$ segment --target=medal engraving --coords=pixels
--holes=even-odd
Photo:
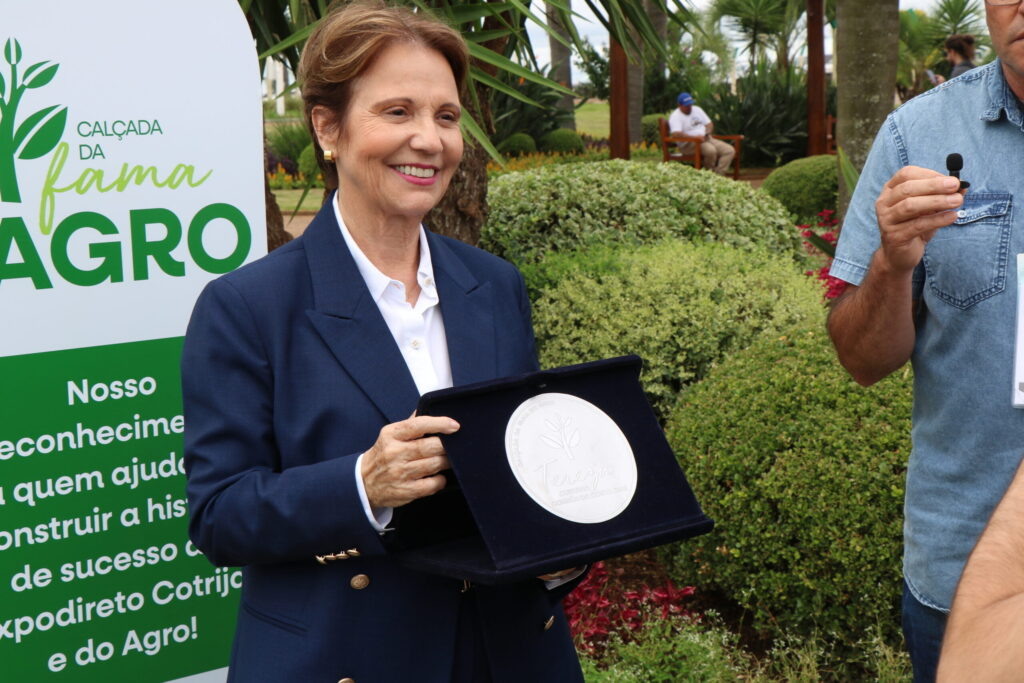
[[[616,423],[598,407],[576,396],[554,392],[537,395],[521,403],[509,419],[505,435],[506,453],[510,467],[523,490],[540,506],[556,516],[578,523],[601,523],[613,518],[626,509],[635,494],[637,479],[636,461],[628,441]]]

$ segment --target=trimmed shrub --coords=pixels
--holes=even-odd
[[[539,141],[539,150],[546,152],[552,152],[565,154],[572,153],[582,153],[584,150],[584,145],[582,139],[579,134],[572,130],[564,128],[560,128],[551,131],[543,135]]]
[[[642,138],[646,143],[660,147],[660,141],[661,139],[658,124],[658,118],[668,118],[667,114],[649,114],[643,116],[641,120]]]
[[[800,237],[784,208],[775,199],[740,183],[678,163],[658,164],[617,160],[595,163],[549,166],[497,177],[489,186],[490,215],[482,231],[480,246],[519,265],[537,262],[552,252],[581,250],[600,244],[645,244],[672,237],[701,242],[722,242],[746,249],[763,248],[799,259],[805,258]]]
[[[510,157],[517,157],[526,154],[534,153],[538,150],[534,140],[528,133],[519,132],[510,136],[497,145],[497,149],[502,155]]]
[[[760,189],[780,201],[794,216],[800,223],[813,223],[818,213],[824,210],[836,210],[837,204],[838,182],[837,161],[835,155],[817,155],[792,161],[774,170],[764,181]]]
[[[633,683],[639,681],[646,683],[733,683],[740,680],[752,680],[761,672],[756,659],[740,647],[739,638],[720,625],[703,623],[692,619],[678,617],[663,619],[651,614],[650,619],[633,640],[615,643],[606,659],[607,669],[599,668],[598,663],[588,658],[581,659],[587,681],[594,683]]]
[[[786,329],[800,321],[811,319],[819,324],[823,315],[819,289],[787,259],[761,251],[746,252],[720,245],[668,241],[631,251],[621,250],[608,257],[619,261],[616,265],[603,264],[603,274],[572,273],[544,291],[534,303],[534,323],[542,367],[553,367],[633,353],[645,359],[641,380],[656,412],[663,418],[684,387],[704,377],[721,358],[746,346],[760,331]]]
[[[744,350],[729,357],[702,382],[687,392],[672,412],[665,431],[705,512],[717,522],[712,533],[669,547],[667,554],[675,577],[709,591],[722,591],[753,613],[753,626],[771,635],[813,635],[835,646],[837,656],[855,656],[858,641],[875,632],[889,643],[898,643],[904,477],[910,445],[911,370],[900,371],[868,390],[857,386],[839,365],[820,320],[811,320],[784,335],[767,334]]]

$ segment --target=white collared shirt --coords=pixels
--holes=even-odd
[[[335,194],[331,201],[344,240],[367,287],[398,347],[420,394],[453,386],[446,336],[426,233],[423,227],[419,226],[419,259],[417,279],[421,291],[414,306],[407,303],[405,284],[382,273],[366,256],[355,241],[342,218]],[[378,532],[384,532],[392,516],[392,508],[371,508],[366,495],[360,467],[362,456],[356,461],[356,481],[359,494],[368,518]]]
[[[355,241],[343,220],[337,202],[332,202],[344,240],[369,291],[398,346],[420,394],[438,389],[451,387],[453,383],[444,325],[433,270],[430,252],[424,228],[419,226],[419,263],[417,271],[417,280],[421,290],[414,306],[406,302],[406,291],[403,283],[384,274],[367,258]]]

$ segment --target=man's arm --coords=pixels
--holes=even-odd
[[[705,127],[705,133],[707,138],[711,137],[713,133],[714,126],[713,122],[709,121]]]
[[[938,671],[938,681],[1002,681],[1019,680],[1024,667],[1024,467],[1019,467],[1016,475],[969,558],[956,592],[944,640]]]
[[[859,287],[852,287],[836,302],[829,316],[828,329],[840,361],[858,383],[867,387],[885,377],[900,367],[911,357],[916,337],[913,318],[912,281],[913,271],[922,258],[925,246],[938,229],[952,223],[957,218],[953,210],[962,203],[958,180],[924,168],[909,166],[901,169],[886,183],[875,204],[880,236],[880,247],[875,251],[865,279]]]

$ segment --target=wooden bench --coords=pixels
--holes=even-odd
[[[693,163],[694,167],[699,170],[703,168],[703,157],[701,149],[702,137],[685,136],[679,133],[670,133],[667,120],[663,117],[658,119],[659,133],[663,155],[663,161],[677,161],[685,163]],[[740,160],[743,135],[713,135],[713,137],[727,142],[733,146],[735,153],[733,160],[733,179],[739,179]],[[680,143],[692,143],[692,151],[686,152],[681,151],[679,147]]]

